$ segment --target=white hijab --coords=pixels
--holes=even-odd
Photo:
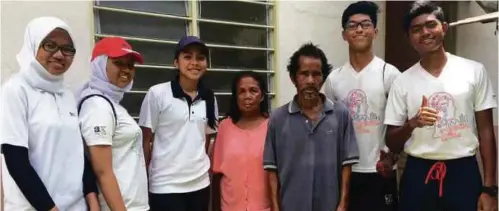
[[[79,96],[78,103],[85,97],[92,94],[102,94],[115,103],[119,104],[124,95],[124,93],[130,91],[133,85],[133,79],[125,88],[120,88],[110,83],[107,74],[107,67],[108,55],[101,55],[96,57],[95,57],[91,63],[92,74],[89,81],[83,86],[77,96]]]
[[[63,79],[63,74],[59,75],[51,75],[36,59],[36,55],[41,43],[45,37],[55,29],[58,28],[64,29],[69,35],[72,38],[69,26],[66,23],[59,19],[54,17],[40,17],[31,21],[26,28],[24,38],[24,43],[20,51],[16,56],[20,69],[21,75],[32,87],[43,90],[48,92],[61,94],[64,90]]]

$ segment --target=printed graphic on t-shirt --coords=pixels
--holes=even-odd
[[[354,122],[354,126],[357,133],[369,133],[371,132],[369,128],[375,126],[382,124],[381,116],[378,114],[369,110],[367,95],[363,90],[359,89],[355,89],[350,91],[344,101],[348,108],[351,116]]]
[[[387,205],[391,205],[392,204],[394,200],[393,199],[393,194],[385,194],[384,196],[385,200],[385,204]]]
[[[94,130],[95,135],[100,136],[105,136],[107,135],[106,131],[106,127],[104,126],[96,126],[95,125]]]
[[[429,129],[433,130],[433,138],[440,139],[443,141],[447,141],[453,139],[461,137],[461,130],[469,128],[468,121],[468,116],[463,113],[458,113],[458,111],[455,104],[455,100],[451,94],[444,92],[433,93],[428,99],[429,107],[436,109],[438,113],[438,117],[437,122],[434,126],[429,128]]]

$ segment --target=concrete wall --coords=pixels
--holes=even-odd
[[[342,29],[341,24],[341,16],[344,9],[352,2],[344,1],[280,1],[277,6],[277,20],[278,24],[277,37],[277,77],[276,81],[277,89],[277,102],[279,106],[291,100],[296,93],[294,85],[290,81],[286,68],[289,59],[294,52],[304,43],[310,41],[319,45],[325,53],[330,63],[335,67],[341,66],[347,61],[348,55],[348,50],[347,43],[342,39],[341,34]],[[384,51],[385,39],[384,41],[385,25],[384,10],[385,6],[384,2],[379,2],[381,12],[378,19],[378,37],[374,44],[374,51],[379,57],[384,58]]]
[[[492,82],[496,94],[498,94],[498,57],[499,59],[498,51],[498,36],[494,34],[496,27],[496,22],[483,24],[481,23],[475,23],[461,26],[457,26],[456,39],[456,54],[479,62],[483,63],[488,71],[488,75]],[[460,20],[469,17],[485,14],[485,12],[474,2],[467,2],[463,1],[458,3],[458,19]],[[497,109],[494,109],[494,121],[496,136],[496,142],[497,140],[497,128],[498,120]],[[481,161],[480,153],[477,153],[477,158]],[[481,171],[482,169],[481,162],[479,162]]]
[[[90,72],[90,66],[89,61],[91,53],[93,34],[93,13],[91,1],[1,1],[1,60],[1,81],[3,82],[14,73],[20,71],[15,57],[21,48],[23,41],[24,31],[28,22],[37,17],[44,16],[55,16],[60,18],[66,22],[72,28],[74,40],[77,49],[77,53],[72,66],[65,76],[65,83],[71,88],[75,88],[87,80]]]
[[[496,27],[496,22],[483,24],[481,23],[475,23],[456,27],[456,54],[479,62],[483,63],[488,71],[492,83],[497,95],[498,85],[498,36],[494,34]],[[458,3],[458,18],[459,20],[470,17],[481,15],[486,13],[476,4],[478,3],[463,1]],[[495,125],[497,125],[497,109],[495,110],[494,121]]]

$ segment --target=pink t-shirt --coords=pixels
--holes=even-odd
[[[268,120],[263,121],[258,127],[248,130],[244,130],[233,124],[231,119],[227,118],[220,123],[217,136],[215,142],[213,158],[213,172],[222,174],[221,185],[221,209],[224,211],[270,211],[270,203],[267,185],[268,184],[266,173],[263,168],[263,152],[267,128]]]

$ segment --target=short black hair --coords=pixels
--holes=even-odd
[[[332,69],[333,68],[331,64],[328,64],[328,61],[324,53],[318,46],[313,44],[314,43],[308,42],[310,43],[303,44],[291,57],[287,66],[287,69],[290,75],[290,77],[294,79],[298,70],[300,66],[299,61],[301,56],[305,56],[320,59],[321,61],[321,66],[322,70],[321,71],[323,75],[323,79],[325,80]]]
[[[442,8],[433,2],[426,0],[420,0],[412,3],[410,8],[408,12],[405,16],[403,22],[403,27],[405,32],[408,33],[409,30],[411,25],[412,20],[417,17],[424,14],[433,14],[441,23],[445,22],[445,16]]]
[[[377,27],[377,16],[379,12],[379,8],[377,4],[373,2],[369,1],[359,1],[349,5],[344,11],[342,15],[342,25],[343,29],[345,29],[350,17],[357,14],[364,14],[369,16],[375,28]]]
[[[232,91],[230,99],[230,107],[227,116],[231,118],[232,121],[235,125],[241,118],[241,113],[239,109],[238,102],[238,95],[237,91],[238,89],[238,85],[242,78],[246,77],[250,77],[257,81],[260,89],[262,93],[263,100],[260,104],[260,114],[263,116],[268,117],[269,111],[269,103],[268,92],[267,87],[265,81],[261,75],[255,72],[251,71],[242,71],[237,73],[235,77],[232,81],[231,91]]]

